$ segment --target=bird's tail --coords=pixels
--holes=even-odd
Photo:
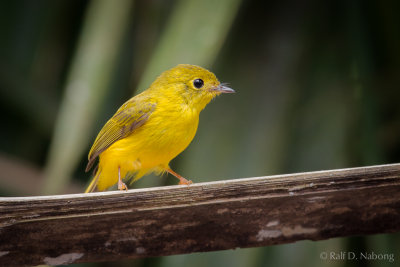
[[[85,193],[89,193],[93,192],[96,188],[100,174],[99,176],[99,172],[97,172],[93,178],[89,185],[85,191]]]

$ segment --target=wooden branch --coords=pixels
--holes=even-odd
[[[197,252],[272,245],[307,239],[318,240],[345,236],[400,232],[400,164],[294,174],[194,184],[189,186],[171,186],[116,192],[17,198],[0,198],[0,265],[5,266],[46,264],[53,265],[83,262],[108,261],[126,258],[157,256]]]

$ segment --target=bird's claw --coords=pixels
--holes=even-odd
[[[123,190],[127,191],[128,189],[128,188],[124,182],[120,181],[118,183],[118,189],[122,191]]]
[[[180,182],[177,184],[182,185],[189,185],[194,183],[190,180],[187,180],[183,178],[184,179],[180,179]]]

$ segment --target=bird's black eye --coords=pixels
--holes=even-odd
[[[198,89],[202,87],[203,87],[204,83],[205,82],[201,79],[195,79],[193,82],[194,87]]]

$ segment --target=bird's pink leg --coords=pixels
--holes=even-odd
[[[118,189],[122,191],[122,190],[126,190],[127,192],[128,188],[124,182],[122,181],[120,173],[120,167],[118,167]]]
[[[183,177],[169,168],[167,169],[166,170],[166,171],[174,176],[180,180],[179,184],[182,185],[189,185],[193,183],[191,180],[188,180]]]

